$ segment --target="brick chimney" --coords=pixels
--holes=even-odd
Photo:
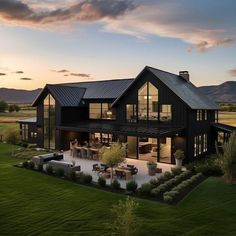
[[[179,77],[180,76],[187,82],[189,82],[190,81],[189,76],[189,75],[188,71],[180,71],[179,73]]]

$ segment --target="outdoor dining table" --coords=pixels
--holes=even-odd
[[[132,178],[131,171],[121,167],[117,167],[113,169],[113,172],[117,171],[115,170],[123,172],[125,175],[125,180],[130,180]],[[107,172],[111,172],[111,168],[109,168],[108,167]]]

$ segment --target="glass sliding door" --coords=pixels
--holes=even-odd
[[[127,156],[128,158],[132,158],[137,159],[137,137],[133,136],[127,136]]]
[[[140,136],[138,146],[139,154],[139,158],[140,160],[151,161],[157,162],[158,158],[158,140],[155,138],[141,138]]]
[[[160,151],[159,162],[170,163],[171,163],[171,138],[167,137],[165,138],[161,138],[159,139],[160,145]]]

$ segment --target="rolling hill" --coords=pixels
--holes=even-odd
[[[212,100],[216,102],[222,102],[235,103],[236,101],[236,81],[228,81],[219,85],[209,86],[203,86],[199,87],[199,88],[202,93],[206,95]]]
[[[42,89],[28,90],[12,89],[4,88],[0,88],[0,100],[3,100],[9,103],[32,103],[37,96],[41,90]]]

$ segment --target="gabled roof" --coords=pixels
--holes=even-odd
[[[86,88],[85,95],[84,93],[83,99],[115,99],[122,95],[122,94],[129,86],[134,80],[135,79],[120,79],[118,80],[109,80],[97,81],[85,82],[73,83],[63,84],[63,86],[67,86],[80,87]]]
[[[154,76],[155,76],[163,83],[172,91],[184,102],[192,109],[200,109],[213,110],[217,110],[218,106],[199,91],[199,89],[193,85],[190,81],[187,81],[181,77],[181,76],[164,71],[150,67],[146,66],[143,70],[136,78],[133,82],[121,96],[116,99],[112,105],[113,107],[120,99],[132,86],[132,84],[136,82],[139,78],[142,73],[146,70],[150,71]]]
[[[81,100],[83,97],[86,89],[84,88],[79,87],[75,87],[59,85],[49,85],[49,84],[45,86],[45,87],[41,92],[32,105],[35,106],[41,98],[46,90],[48,90],[55,100],[57,100],[60,105],[64,107],[75,107],[79,105]]]

